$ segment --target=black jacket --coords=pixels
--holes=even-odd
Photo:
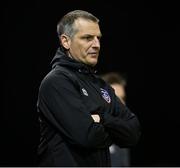
[[[96,75],[94,69],[76,61],[70,58],[59,49],[58,49],[56,54],[52,61],[52,69],[42,81],[39,90],[37,106],[39,114],[41,139],[40,137],[40,144],[38,149],[39,161],[39,166],[86,166],[91,167],[106,166],[110,166],[109,146],[113,143],[115,143],[121,147],[129,147],[136,144],[140,135],[138,118],[127,107],[123,105],[115,95],[114,91],[112,88]],[[101,119],[101,123],[95,123],[90,114],[99,114]]]

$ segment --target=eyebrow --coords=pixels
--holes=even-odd
[[[96,36],[100,38],[102,37],[102,34],[98,35],[87,34],[83,34],[85,35],[82,35],[82,37],[92,37]]]

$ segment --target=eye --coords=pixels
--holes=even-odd
[[[93,36],[85,36],[84,38],[88,41],[92,41],[93,40]]]
[[[100,41],[101,37],[102,36],[95,36],[91,35],[88,35],[84,36],[81,38],[89,42],[94,40],[97,39]]]
[[[100,42],[101,39],[101,36],[97,36],[97,38]]]

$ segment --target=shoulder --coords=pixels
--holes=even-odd
[[[40,87],[43,88],[48,88],[53,86],[54,87],[59,86],[57,87],[64,86],[69,82],[69,83],[73,83],[73,79],[72,76],[75,76],[72,71],[66,68],[58,66],[53,69],[45,76],[41,82],[41,83]]]

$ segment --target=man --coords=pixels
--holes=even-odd
[[[107,83],[111,85],[115,92],[115,93],[119,99],[120,99],[122,103],[126,104],[126,90],[125,92],[127,82],[126,79],[123,74],[122,74],[118,72],[110,72],[102,75],[102,79],[106,81]],[[112,144],[110,147],[111,165],[114,167],[126,167],[130,166],[130,152],[128,148],[121,148],[116,145],[117,144]]]
[[[114,92],[109,85],[108,85],[95,74],[95,65],[97,65],[100,48],[100,44],[101,32],[99,26],[99,20],[91,14],[85,11],[80,10],[76,10],[66,14],[60,21],[57,26],[57,30],[60,44],[56,54],[51,63],[52,69],[42,81],[40,86],[37,105],[40,121],[40,130],[41,136],[38,150],[39,160],[39,166],[59,167],[64,166],[84,166],[91,167],[110,166],[109,146],[113,143],[117,143],[121,146],[134,146],[137,142],[140,135],[138,118],[116,97]]]

